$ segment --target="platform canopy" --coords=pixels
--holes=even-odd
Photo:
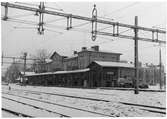
[[[37,76],[46,75],[59,74],[64,74],[75,73],[79,73],[86,72],[90,70],[91,69],[87,68],[85,69],[74,70],[68,71],[63,71],[49,72],[41,73],[29,72],[25,72],[25,76],[28,76],[26,77],[31,76]],[[24,73],[22,72],[21,72],[22,74]]]

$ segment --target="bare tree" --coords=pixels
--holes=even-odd
[[[32,69],[36,72],[40,73],[48,71],[47,70],[46,58],[47,60],[49,58],[49,54],[47,50],[45,49],[38,49],[35,55],[32,56],[32,57],[34,60],[32,67]]]
[[[5,78],[7,82],[10,82],[15,83],[17,78],[19,77],[20,73],[23,69],[23,66],[20,64],[16,63],[12,63],[7,70],[5,74]]]

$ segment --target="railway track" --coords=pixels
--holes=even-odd
[[[69,114],[61,114],[62,116],[65,117],[75,117],[76,113],[78,115],[88,116],[101,117],[112,117],[114,116],[105,114],[92,111],[82,109],[74,107],[64,105],[60,104],[59,104],[52,102],[47,101],[34,98],[26,97],[28,96],[23,96],[7,93],[2,92],[2,94],[6,95],[6,96],[2,96],[2,98],[5,98],[10,100],[15,101],[19,103],[31,106],[35,108],[41,109],[43,108],[39,107],[40,106],[35,104],[40,103],[42,107],[42,104],[41,103],[45,104],[49,104],[51,106],[55,106],[57,108],[61,108],[61,111],[59,109],[58,112],[59,111],[58,113],[57,110],[55,113],[60,114],[60,113],[59,112],[64,111],[65,110],[66,110],[65,112]],[[46,109],[46,105],[44,109],[47,111],[51,111],[54,109]],[[13,96],[12,98],[6,97],[7,95]],[[32,104],[30,104],[30,100],[31,101],[35,102]],[[18,99],[19,97],[19,101]],[[24,101],[25,100],[27,101]],[[71,113],[72,112],[74,113]]]
[[[14,114],[20,116],[20,115],[24,117],[60,117],[60,115],[53,113],[50,112],[43,109],[38,108],[34,108],[34,106],[27,105],[19,102],[20,101],[16,101],[17,98],[17,97],[15,97],[16,99],[14,100],[10,100],[12,99],[2,97],[2,103],[3,101],[2,106],[3,110],[5,110],[9,112],[9,114],[13,113]],[[8,117],[8,114],[6,114],[6,117]]]
[[[87,97],[86,99],[86,97],[76,96],[70,95],[60,94],[54,93],[50,93],[39,91],[22,90],[18,89],[14,89],[12,90],[19,91],[23,91],[29,93],[35,94],[37,95],[44,94],[51,95],[60,96],[72,98],[77,98],[86,100],[97,101],[107,102],[111,102],[113,101],[101,99],[91,98]],[[142,110],[144,110],[155,113],[166,114],[166,108],[164,107],[153,106],[138,104],[123,102],[117,102],[125,105],[127,105],[137,107],[141,109]]]
[[[85,99],[86,100],[96,101],[111,102],[111,100],[100,99],[94,98],[85,97],[77,96],[63,94],[53,93],[44,92],[40,91],[36,91],[26,90],[18,89],[14,89],[12,90],[24,91],[28,93],[30,93],[38,95],[42,94],[53,95],[66,97],[73,98]],[[119,103],[126,105],[136,106],[141,107],[146,107],[155,109],[166,110],[166,108],[164,107],[152,106],[140,104],[129,103],[127,102],[122,102],[120,101]],[[108,93],[107,95],[109,95]]]
[[[70,116],[59,113],[52,110],[50,110],[40,107],[30,104],[29,104],[19,101],[9,98],[2,96],[2,98],[16,102],[24,105],[30,106],[36,109],[44,110],[48,112],[57,114],[58,117],[70,117]],[[23,115],[25,117],[31,117],[33,116],[24,115],[26,114],[20,114]],[[8,109],[4,109],[4,110],[8,110],[8,112],[14,112]],[[15,113],[17,113],[16,111]],[[2,109],[3,109],[3,108],[2,107]],[[19,113],[18,112],[18,114],[19,114]]]
[[[34,117],[26,114],[25,114],[15,111],[9,109],[3,108],[0,109],[5,112],[6,114],[6,112],[13,115],[17,117],[28,117],[32,118]],[[2,113],[3,113],[3,112],[2,111]]]

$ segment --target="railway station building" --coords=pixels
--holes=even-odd
[[[134,75],[134,71],[133,73],[134,68],[132,64],[120,62],[120,57],[121,53],[116,53],[100,51],[98,46],[94,46],[89,49],[85,48],[87,47],[82,47],[81,51],[77,52],[78,51],[75,51],[72,57],[61,56],[61,55],[56,52],[53,53],[50,58],[52,61],[46,64],[47,70],[47,72],[43,73],[37,73],[30,75],[26,75],[29,84],[42,85],[50,85],[74,87],[113,87],[118,86],[118,79],[122,77],[127,79],[128,78],[132,79]]]
[[[120,55],[122,55],[121,53],[117,53],[101,51],[99,50],[99,46],[92,46],[92,47],[88,49],[87,47],[83,47],[82,46],[81,51],[77,52],[78,51],[74,51],[73,55],[70,57],[62,56],[56,52],[53,53],[50,58],[52,61],[46,64],[47,65],[46,67],[48,72],[54,71],[65,70],[65,71],[70,70],[83,69],[87,67],[88,67],[89,64],[94,61],[104,61],[119,62],[120,60]]]

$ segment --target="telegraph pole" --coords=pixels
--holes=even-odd
[[[26,66],[26,61],[27,53],[25,51],[24,56],[24,71],[23,82],[23,84],[25,80],[25,76]]]
[[[162,91],[162,67],[161,54],[161,46],[159,49],[159,65],[160,69],[159,67],[160,79],[159,77],[160,83],[160,88]]]
[[[134,81],[135,79],[134,83],[135,81],[134,88],[135,88],[134,91],[135,94],[139,94],[138,85],[138,27],[137,29],[138,23],[138,16],[135,16],[135,27],[134,31],[135,35],[134,40],[134,47],[135,53],[134,51],[135,55],[134,53],[135,57],[135,60],[134,58],[135,62],[135,78]]]

